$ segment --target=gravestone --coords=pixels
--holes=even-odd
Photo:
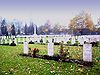
[[[29,42],[29,38],[27,36],[26,38],[26,42]]]
[[[52,43],[52,38],[48,38],[48,42],[51,43]]]
[[[9,39],[7,39],[7,43],[9,43]]]
[[[38,41],[37,40],[37,35],[35,35],[34,38],[34,42]]]
[[[30,41],[32,41],[33,43],[32,37],[30,37]]]
[[[23,44],[25,42],[25,38],[23,36]]]
[[[55,40],[58,44],[59,42],[59,40],[57,36]]]
[[[71,44],[75,44],[75,37],[73,35],[71,42]]]
[[[3,38],[1,38],[1,44],[3,44]]]
[[[20,42],[20,37],[18,37],[18,42]]]
[[[42,38],[38,37],[37,42],[40,43],[40,39]]]
[[[5,39],[3,37],[3,44],[5,44]]]
[[[89,42],[90,42],[90,39],[89,38],[85,36],[84,39],[84,41]]]
[[[78,38],[79,43],[82,45],[84,44],[84,38],[80,36]]]
[[[46,43],[46,37],[43,37],[43,43]]]
[[[24,54],[27,54],[28,56],[28,49],[29,51],[28,46],[28,42],[26,40],[24,43]]]
[[[9,39],[9,44],[11,44],[12,43],[12,39]]]
[[[3,36],[4,39],[6,39],[6,36]]]
[[[17,44],[17,38],[14,39],[15,44]]]
[[[9,43],[8,42],[6,38],[5,40],[5,44]]]
[[[97,41],[100,41],[100,37],[97,37]]]
[[[65,37],[63,40],[65,45],[67,42],[67,38]]]
[[[83,61],[92,62],[92,44],[84,44],[83,47]]]
[[[54,42],[57,42],[57,38],[55,36],[54,38]]]
[[[53,56],[54,54],[54,43],[48,43],[48,54],[49,56]]]
[[[57,43],[61,42],[61,37],[57,37]]]
[[[32,42],[36,42],[35,41],[34,37],[31,38]]]

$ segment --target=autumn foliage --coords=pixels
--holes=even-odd
[[[92,19],[90,14],[83,12],[73,18],[70,22],[69,27],[68,25],[69,28],[74,30],[78,29],[82,29],[87,28],[85,29],[93,30],[94,26]]]

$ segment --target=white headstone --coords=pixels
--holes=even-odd
[[[32,37],[30,37],[30,41],[34,42]]]
[[[49,56],[53,56],[54,54],[54,43],[48,43],[48,54]]]
[[[6,36],[4,36],[4,39],[6,39]]]
[[[54,42],[57,42],[57,38],[55,36],[54,38]]]
[[[64,44],[66,44],[68,40],[67,40],[66,36],[63,41],[64,41]]]
[[[27,54],[28,56],[28,42],[26,42],[28,41],[24,42],[24,54]]]
[[[61,42],[61,38],[59,37],[57,37],[57,41],[58,43]]]
[[[97,41],[100,41],[100,37],[97,37]]]
[[[9,43],[9,39],[7,39],[7,43]]]
[[[12,39],[9,39],[9,44],[11,44],[12,43]]]
[[[51,43],[52,43],[52,38],[48,38],[48,42]]]
[[[3,44],[3,39],[1,39],[1,44]]]
[[[71,44],[75,44],[75,37],[73,35],[71,42]]]
[[[5,40],[5,44],[7,44],[8,43],[6,38]]]
[[[27,37],[26,36],[26,41],[29,42],[29,38]]]
[[[15,44],[17,44],[17,38],[14,39]]]
[[[92,44],[84,44],[83,47],[83,61],[92,62]]]
[[[40,37],[38,37],[37,42],[40,43]]]
[[[31,38],[32,42],[35,42],[35,37],[33,37]]]
[[[78,40],[82,46],[84,43],[84,38],[82,37],[78,37]]]
[[[84,41],[85,41],[89,43],[90,42],[90,38],[86,37],[84,37]]]
[[[18,37],[18,42],[20,42],[20,37]]]
[[[46,43],[46,37],[43,37],[43,43]]]
[[[56,40],[57,43],[59,43],[59,37],[57,37]]]

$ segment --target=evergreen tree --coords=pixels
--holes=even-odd
[[[6,35],[7,28],[6,27],[6,22],[4,18],[1,23],[1,31],[2,35]]]
[[[18,29],[18,34],[17,32],[18,36],[20,33],[20,29]]]
[[[14,35],[15,35],[15,28],[14,23],[11,27],[11,34]]]
[[[28,29],[27,24],[25,24],[24,31],[25,35],[29,34],[28,33]]]

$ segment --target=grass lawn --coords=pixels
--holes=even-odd
[[[21,45],[14,46],[16,47],[8,46],[0,46],[0,75],[100,75],[100,48],[94,47],[93,48],[93,60],[94,64],[93,67],[89,67],[83,66],[84,67],[79,67],[79,65],[75,63],[71,63],[59,62],[52,60],[48,60],[36,58],[27,57],[19,55],[19,54],[23,53],[23,45],[19,44]],[[82,59],[83,56],[82,52],[83,48],[82,47],[70,46],[64,46],[69,50],[71,57],[71,58],[78,59]],[[35,45],[29,45],[29,47],[34,48],[34,47],[39,49],[40,50],[39,54],[46,55],[47,53],[47,45],[33,44]],[[59,52],[60,48],[60,46],[56,46],[54,47],[55,49],[55,54],[57,54]],[[99,62],[98,60],[99,58]]]

